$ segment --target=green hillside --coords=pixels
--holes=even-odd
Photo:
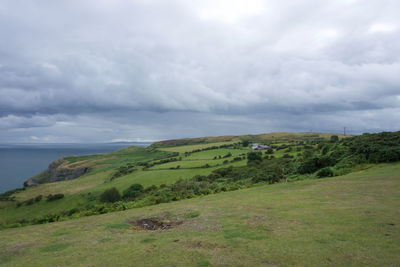
[[[376,166],[367,170],[333,178],[266,185],[242,190],[211,195],[193,199],[66,221],[4,230],[0,232],[0,262],[6,266],[152,266],[396,266],[400,261],[400,211],[400,163]],[[136,219],[151,218],[170,223],[171,227],[164,230],[144,230],[134,226]]]
[[[303,266],[348,265],[394,266],[399,259],[399,219],[400,132],[354,136],[308,133],[276,133],[257,135],[212,137],[165,141],[156,143],[147,148],[131,147],[105,154],[65,157],[54,162],[42,173],[27,180],[25,188],[13,190],[0,195],[0,263],[12,265],[84,265],[107,266],[118,261],[122,265],[222,266],[243,265],[289,266],[298,264]],[[255,143],[264,144],[263,150],[252,150]]]
[[[0,195],[0,227],[16,227],[34,223],[59,220],[106,212],[100,200],[100,195],[106,190],[114,187],[122,193],[133,184],[140,184],[145,188],[153,188],[171,184],[181,179],[188,179],[198,175],[209,175],[219,168],[232,166],[237,167],[247,165],[246,155],[251,151],[250,147],[241,145],[244,140],[271,144],[276,157],[282,157],[286,154],[292,154],[301,153],[314,147],[322,141],[327,142],[331,135],[323,134],[311,134],[276,133],[264,135],[225,137],[208,137],[199,141],[198,139],[191,140],[189,145],[183,145],[175,140],[156,143],[149,148],[131,147],[110,153],[84,156],[71,156],[59,159],[50,165],[48,170],[28,180],[25,184],[32,185],[40,184]],[[50,195],[63,195],[63,197],[54,201],[46,201]],[[139,203],[129,203],[125,208],[136,207]],[[290,147],[296,147],[295,152],[283,152]],[[151,204],[147,202],[139,206]]]

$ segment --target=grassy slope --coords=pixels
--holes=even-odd
[[[85,156],[74,156],[65,158],[72,166],[79,167],[91,166],[93,171],[79,178],[72,180],[46,184],[30,188],[14,195],[19,202],[41,195],[46,196],[50,194],[64,193],[65,198],[52,203],[44,201],[28,206],[15,207],[15,202],[0,202],[0,222],[12,223],[27,218],[31,219],[36,217],[67,210],[84,207],[88,204],[94,204],[93,196],[98,196],[105,190],[115,186],[121,192],[134,183],[138,183],[146,187],[153,185],[170,184],[181,178],[186,179],[198,175],[207,175],[217,168],[231,166],[241,166],[246,164],[246,160],[239,161],[223,165],[224,159],[211,160],[216,156],[224,156],[229,152],[234,156],[226,159],[231,161],[237,154],[246,153],[251,149],[228,149],[224,148],[193,153],[186,158],[183,153],[214,146],[219,146],[239,142],[240,138],[258,140],[267,140],[277,142],[281,144],[295,140],[306,140],[317,134],[303,133],[273,133],[238,137],[211,137],[199,138],[207,143],[174,146],[174,142],[167,144],[173,147],[159,147],[157,151],[150,151],[140,147],[130,147],[110,153]],[[146,171],[139,170],[128,175],[120,177],[110,182],[106,182],[119,166],[140,161],[146,161],[163,157],[168,152],[179,152],[183,160],[154,166]],[[284,150],[277,151],[273,156],[280,157],[284,155]],[[318,134],[324,138],[329,139],[332,134]],[[182,169],[177,170],[169,170],[179,165]],[[197,168],[209,164],[211,168]],[[297,155],[297,152],[290,152],[289,154]],[[156,143],[151,147],[158,147]]]
[[[377,166],[371,169],[340,177],[317,180],[311,180],[262,186],[238,191],[217,194],[194,199],[56,223],[4,230],[0,232],[0,261],[6,266],[50,266],[59,265],[122,266],[172,266],[244,266],[396,266],[400,261],[400,210],[400,163]],[[164,216],[182,218],[199,211],[199,217],[186,220],[184,224],[170,230],[153,232],[132,230],[129,226],[128,220],[138,217]]]

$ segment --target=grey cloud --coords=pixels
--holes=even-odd
[[[93,130],[99,140],[132,137],[129,132],[136,132],[137,137],[151,136],[156,139],[171,138],[181,135],[205,135],[283,130],[302,131],[312,128],[324,131],[350,124],[358,131],[399,128],[399,119],[391,114],[400,108],[400,22],[396,10],[400,9],[399,1],[360,1],[340,0],[329,3],[322,1],[259,1],[263,7],[253,14],[246,14],[235,21],[225,22],[217,15],[204,19],[199,16],[199,11],[216,5],[216,1],[121,1],[26,1],[4,0],[0,5],[0,109],[0,125],[5,139],[10,138],[10,130],[24,129],[18,138],[31,135],[51,135],[63,140],[79,140],[78,136],[69,132],[72,123],[83,137]],[[227,11],[230,7],[229,1],[225,1]]]

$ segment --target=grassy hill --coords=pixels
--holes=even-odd
[[[149,148],[131,147],[110,153],[84,156],[71,156],[60,159],[51,164],[48,170],[28,180],[31,184],[41,184],[37,186],[28,187],[23,190],[16,191],[1,199],[0,204],[0,226],[13,227],[26,224],[37,218],[41,219],[49,215],[60,214],[69,214],[73,211],[85,211],[99,205],[99,196],[106,190],[114,187],[121,192],[125,190],[131,185],[136,183],[146,187],[157,186],[174,183],[180,179],[188,179],[198,175],[208,175],[220,167],[239,166],[245,166],[247,162],[245,156],[240,160],[233,161],[235,157],[246,154],[252,150],[239,144],[243,140],[251,140],[277,146],[273,149],[275,157],[282,157],[286,154],[293,155],[304,152],[307,147],[312,148],[322,140],[328,141],[332,134],[318,134],[275,133],[271,134],[239,136],[231,137],[211,137],[190,139],[189,145],[175,140],[156,143]],[[56,201],[46,201],[46,196],[62,194],[63,198]],[[89,170],[72,179],[68,179],[69,175],[81,170]],[[286,152],[280,147],[297,147],[292,152]],[[298,145],[299,141],[303,145]]]
[[[59,266],[63,265],[102,266],[285,266],[397,266],[400,261],[400,211],[400,163],[378,165],[366,170],[327,179],[316,179],[262,186],[186,200],[61,222],[10,229],[0,230],[0,262],[2,266]],[[145,230],[135,225],[138,219],[151,218],[172,225],[164,230]]]
[[[36,185],[0,194],[0,265],[84,265],[107,266],[117,262],[121,265],[223,266],[240,265],[293,266],[352,266],[395,266],[399,261],[399,235],[400,139],[400,132],[353,136],[307,133],[277,133],[258,135],[211,137],[166,141],[156,143],[147,148],[131,147],[106,154],[64,157],[53,162],[46,171],[28,180],[27,185]],[[253,151],[250,145],[256,142],[269,145],[269,150]]]

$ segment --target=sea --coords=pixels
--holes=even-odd
[[[126,147],[134,145],[137,146],[148,146],[152,143],[142,142],[137,142],[127,143],[122,143],[85,144],[4,144],[0,144],[0,193],[10,190],[23,187],[23,182],[27,179],[36,175],[47,169],[48,165],[55,160],[65,156],[76,155],[85,155],[111,152]]]

